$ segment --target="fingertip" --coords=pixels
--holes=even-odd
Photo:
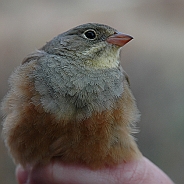
[[[174,184],[174,182],[157,166],[149,160],[147,158],[143,157],[142,164],[142,166],[140,163],[140,167],[144,167],[144,175],[142,175],[142,181],[144,182],[148,180],[150,181],[150,184],[154,184],[156,183],[163,184],[167,183],[168,184]]]
[[[28,171],[24,169],[21,165],[18,165],[16,168],[15,174],[16,176],[17,182],[20,184],[26,184],[28,179]]]
[[[49,168],[51,167],[42,166],[40,166],[38,165],[33,167],[29,165],[25,166],[27,167],[23,167],[20,165],[19,164],[16,168],[16,169],[15,173],[18,184],[38,184],[45,183],[43,184],[52,183],[50,182],[49,182],[51,177],[49,172]]]

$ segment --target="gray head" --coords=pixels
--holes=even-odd
[[[61,55],[66,57],[70,57],[81,60],[79,61],[86,65],[96,67],[96,68],[113,67],[117,66],[120,63],[116,60],[119,60],[119,48],[132,39],[130,36],[122,34],[121,35],[125,36],[120,39],[124,39],[122,44],[114,44],[108,41],[109,37],[116,35],[120,35],[117,30],[106,25],[99,24],[95,23],[88,23],[76,27],[72,29],[59,35],[46,44],[41,50],[43,50],[48,53],[51,54]]]

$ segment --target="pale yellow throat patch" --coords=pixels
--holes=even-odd
[[[118,67],[120,61],[119,60],[120,48],[116,50],[117,49],[112,49],[112,47],[107,47],[107,45],[103,44],[105,45],[101,45],[101,49],[104,49],[104,52],[102,52],[102,55],[98,56],[99,55],[95,55],[95,53],[97,53],[99,49],[99,45],[91,47],[89,50],[83,52],[82,54],[84,55],[88,55],[92,56],[94,55],[93,60],[91,60],[85,61],[85,64],[92,67],[97,68],[113,68]]]

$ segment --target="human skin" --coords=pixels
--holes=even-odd
[[[17,166],[16,173],[17,180],[19,184],[97,184],[95,183],[102,184],[160,184],[173,184],[173,181],[160,169],[145,157],[143,157],[138,160],[125,163],[109,168],[102,169],[98,170],[92,170],[82,166],[71,165],[67,165],[54,161],[46,166],[38,166],[32,168],[28,166],[25,170],[21,165]]]

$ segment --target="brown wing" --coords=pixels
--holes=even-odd
[[[36,52],[32,53],[25,57],[23,61],[22,60],[22,64],[27,63],[31,61],[36,60],[34,61],[39,60],[37,59],[45,55],[47,53],[41,50],[36,50]]]
[[[130,87],[130,83],[128,74],[124,71],[123,72],[123,73],[127,82],[129,85]]]

